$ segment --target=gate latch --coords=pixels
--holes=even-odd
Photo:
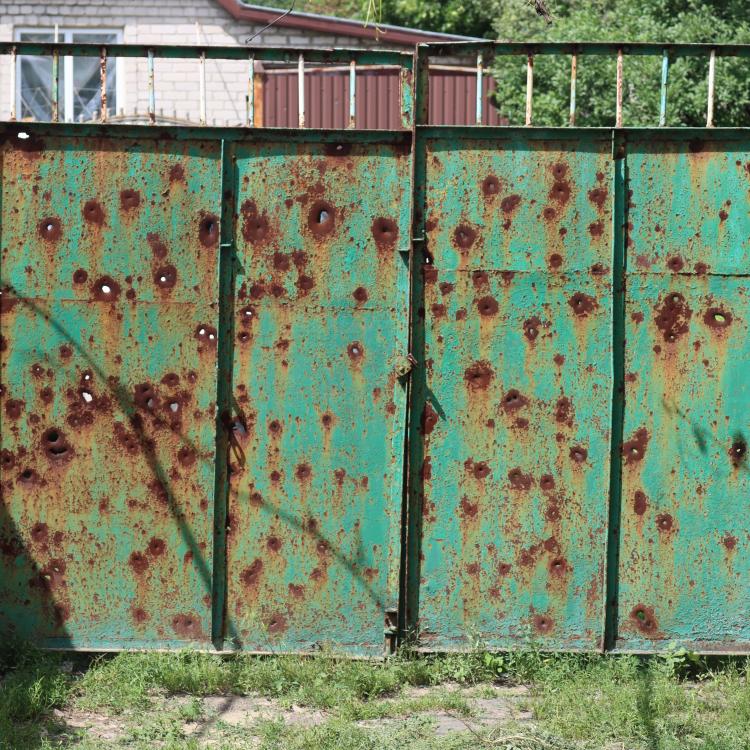
[[[408,354],[397,355],[393,368],[393,371],[399,379],[400,378],[407,376],[417,364],[417,361],[411,353],[406,353]]]

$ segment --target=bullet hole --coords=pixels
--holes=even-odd
[[[732,322],[732,315],[727,311],[720,308],[712,307],[707,310],[704,316],[704,321],[707,326],[713,329],[721,329],[728,328]]]
[[[45,431],[42,437],[42,448],[49,459],[57,461],[70,459],[72,456],[72,450],[64,436],[57,428],[51,427]]]
[[[192,640],[196,640],[200,639],[202,635],[199,622],[195,617],[185,614],[177,614],[172,619],[172,628],[175,633],[182,638]]]
[[[608,190],[604,187],[598,187],[588,191],[588,199],[596,206],[599,211],[603,209],[608,197]]]
[[[555,489],[555,482],[553,477],[549,474],[545,474],[541,476],[539,484],[541,489],[546,492]]]
[[[497,302],[492,296],[485,296],[477,301],[477,307],[480,315],[484,317],[491,317],[497,314],[499,307]]]
[[[169,182],[175,182],[184,181],[185,177],[185,173],[184,168],[181,163],[176,163],[170,168],[169,177]]]
[[[524,491],[529,490],[533,482],[533,477],[529,474],[524,474],[520,468],[513,468],[508,474],[508,479],[512,488],[516,490]]]
[[[599,221],[591,223],[588,227],[588,230],[592,238],[597,239],[601,237],[604,233],[604,227],[603,222]]]
[[[487,390],[494,375],[494,373],[488,361],[483,360],[476,362],[466,369],[464,375],[465,382],[470,390]]]
[[[120,192],[120,205],[122,210],[127,211],[135,209],[140,205],[141,197],[139,191],[131,189],[126,189]]]
[[[279,634],[285,632],[288,626],[285,618],[282,614],[277,614],[270,619],[267,627],[269,634]]]
[[[245,306],[240,310],[240,314],[243,324],[250,322],[256,315],[255,310],[252,306]]]
[[[135,455],[138,451],[140,446],[136,437],[131,433],[127,431],[121,423],[115,421],[114,428],[114,432],[115,436],[126,452],[131,455]]]
[[[30,531],[30,535],[33,542],[39,544],[46,544],[48,540],[48,527],[46,523],[39,522],[34,524]]]
[[[690,319],[692,315],[692,311],[688,306],[682,294],[678,293],[670,293],[666,297],[655,318],[656,327],[662,332],[664,340],[671,343],[688,332]]]
[[[491,472],[490,468],[485,461],[480,461],[473,464],[472,472],[475,478],[479,480],[485,479]]]
[[[247,343],[250,339],[251,338],[250,334],[246,331],[240,331],[237,336],[238,339],[240,343]]]
[[[508,414],[514,412],[528,405],[529,400],[516,389],[511,389],[503,396],[502,407]]]
[[[60,238],[61,234],[61,224],[59,219],[55,217],[48,217],[39,222],[39,234],[42,239],[47,241],[54,242]]]
[[[159,287],[165,289],[170,289],[174,287],[177,279],[177,273],[176,268],[172,265],[167,265],[158,269],[153,275],[154,283]]]
[[[207,214],[201,217],[199,224],[199,240],[204,247],[213,247],[219,242],[219,220],[214,214]]]
[[[642,490],[637,490],[634,494],[633,505],[635,514],[640,516],[644,515],[648,507],[648,498]]]
[[[541,323],[540,319],[536,317],[525,320],[523,324],[524,335],[528,341],[532,342],[535,341],[539,334]]]
[[[575,315],[579,317],[586,317],[596,309],[597,303],[594,298],[581,292],[577,292],[569,299],[568,304],[572,308]]]
[[[551,560],[548,567],[550,574],[557,576],[563,576],[568,572],[568,568],[567,561],[563,558],[558,557]]]
[[[549,267],[554,270],[559,269],[563,263],[563,259],[561,255],[557,253],[554,253],[549,256],[548,263]]]
[[[328,156],[346,156],[350,154],[352,147],[351,143],[335,142],[337,143],[326,143],[324,146],[324,153]]]
[[[421,430],[423,435],[427,435],[431,434],[439,419],[438,415],[431,403],[426,402],[423,408],[421,419]]]
[[[549,198],[563,205],[568,203],[570,196],[570,185],[566,182],[559,181],[554,183],[549,193]]]
[[[134,391],[134,402],[137,407],[144,410],[153,411],[158,407],[158,396],[156,391],[150,383],[142,383],[135,386]]]
[[[310,276],[305,274],[301,274],[298,278],[296,285],[299,290],[303,293],[307,292],[315,286],[314,279]]]
[[[256,205],[253,201],[247,200],[243,204],[241,210],[243,221],[242,233],[245,240],[254,244],[260,244],[265,240],[269,233],[270,229],[268,219],[265,213],[259,215]]]
[[[476,231],[467,225],[460,225],[454,230],[453,237],[453,244],[462,250],[468,250],[473,244],[476,238]]]
[[[733,442],[730,448],[729,453],[732,462],[735,467],[741,465],[745,460],[747,449],[747,445],[744,439],[740,438],[736,438]]]
[[[553,623],[552,619],[545,615],[535,615],[533,618],[533,622],[534,628],[538,633],[547,634],[551,632],[553,628]]]
[[[305,463],[297,465],[295,472],[296,477],[301,481],[305,481],[309,479],[312,475],[312,470],[309,464]]]
[[[240,578],[244,586],[249,588],[256,586],[259,582],[263,569],[263,562],[257,557],[252,563],[241,572]]]
[[[630,619],[640,631],[646,634],[652,634],[656,632],[658,625],[652,608],[638,603],[633,609],[630,614]]]
[[[563,396],[558,399],[555,409],[555,419],[557,423],[572,425],[573,417],[573,410],[572,403],[568,397]]]
[[[584,463],[587,459],[588,454],[586,449],[579,446],[575,446],[571,448],[569,453],[570,457],[575,463],[580,464]]]
[[[95,200],[88,200],[84,205],[82,211],[84,219],[88,222],[99,225],[103,224],[104,220],[104,213],[100,204]]]
[[[199,342],[207,344],[211,346],[215,346],[217,341],[217,332],[214,327],[200,324],[196,330],[195,337]]]
[[[728,217],[728,212],[722,208],[719,212],[720,223],[721,222],[725,222]]]
[[[623,444],[622,452],[626,464],[632,464],[640,461],[644,458],[649,440],[649,433],[645,428],[641,428],[636,431],[634,436]]]
[[[334,230],[336,217],[336,211],[334,207],[330,202],[323,200],[318,200],[313,203],[309,211],[307,225],[309,229],[315,237],[322,237],[328,235]]]
[[[180,382],[180,378],[177,374],[172,372],[167,374],[162,378],[161,382],[165,385],[172,388],[178,386]]]
[[[30,468],[25,468],[18,476],[18,481],[23,484],[33,484],[37,483],[38,479],[38,475],[34,470]]]
[[[543,209],[543,218],[548,221],[550,221],[556,217],[556,210],[552,207],[548,206]]]
[[[272,552],[279,552],[281,548],[282,544],[281,540],[277,536],[272,536],[267,539],[267,545],[268,549]]]
[[[151,556],[156,557],[160,556],[164,553],[166,549],[166,545],[164,541],[160,538],[152,537],[147,546],[147,551]]]
[[[558,353],[554,355],[553,359],[554,363],[558,366],[562,366],[564,364],[565,360],[565,359],[564,355]]]
[[[87,272],[83,269],[77,269],[73,275],[73,282],[76,284],[83,284],[88,280],[88,276]]]
[[[377,246],[381,249],[392,248],[396,244],[398,237],[398,228],[396,222],[389,218],[383,217],[379,217],[374,220],[372,224],[371,230]]]
[[[659,531],[664,532],[668,532],[672,530],[673,526],[673,519],[670,514],[664,513],[666,514],[661,514],[656,517],[656,524]]]
[[[683,259],[679,256],[671,256],[667,261],[667,265],[670,270],[677,273],[683,270],[685,264]]]
[[[94,399],[93,394],[89,391],[82,389],[79,393],[83,401],[87,404],[92,403]]]
[[[0,452],[0,467],[5,470],[11,469],[15,464],[15,456],[10,450],[6,449],[2,449]]]
[[[278,420],[274,420],[269,423],[268,428],[271,434],[276,437],[280,436],[283,430],[281,423]]]
[[[197,459],[196,450],[189,446],[183,446],[178,450],[177,457],[178,461],[182,466],[189,467],[194,465]]]
[[[722,542],[726,549],[730,551],[734,550],[737,544],[737,537],[732,535],[728,534],[723,537]]]
[[[347,352],[349,357],[352,361],[359,361],[363,357],[364,353],[364,349],[360,342],[356,341],[349,344],[347,348]]]
[[[483,180],[482,185],[482,191],[485,196],[490,196],[497,195],[500,190],[500,185],[499,181],[497,177],[493,175],[489,175]]]
[[[5,402],[5,409],[7,416],[11,419],[18,419],[22,412],[26,402],[16,399],[11,399]]]
[[[352,294],[353,298],[358,302],[363,303],[368,300],[368,294],[366,289],[362,286],[356,288]]]
[[[94,284],[92,288],[92,292],[94,299],[101,301],[110,302],[116,300],[120,293],[120,285],[108,276],[102,276]]]
[[[326,429],[330,428],[333,422],[333,418],[331,414],[326,413],[322,415],[321,420],[323,425]]]
[[[155,258],[162,259],[166,257],[168,253],[168,249],[166,245],[159,237],[157,233],[147,233],[147,241]]]
[[[516,208],[520,205],[521,201],[521,197],[516,194],[512,194],[503,198],[500,204],[501,211],[506,214],[510,214],[514,212]]]
[[[31,368],[31,372],[33,376],[38,378],[42,376],[44,372],[44,368],[36,362]]]

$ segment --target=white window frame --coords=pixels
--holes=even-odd
[[[102,27],[88,28],[41,26],[39,27],[18,27],[14,29],[15,41],[21,41],[22,34],[49,34],[54,38],[56,32],[58,43],[72,43],[72,35],[101,34],[110,34],[115,36],[115,45],[123,42],[123,29]],[[73,57],[67,55],[61,60],[64,67],[65,84],[62,96],[61,119],[67,122],[72,122],[74,109],[73,66]],[[125,97],[124,58],[117,58],[115,65],[115,87],[116,107],[117,111],[125,111],[126,106]],[[22,80],[21,61],[19,58],[16,62],[16,112],[20,113],[22,109]],[[114,110],[110,114],[118,114]],[[77,43],[86,43],[79,40]]]

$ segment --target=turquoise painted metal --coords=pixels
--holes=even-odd
[[[416,356],[427,365],[415,393],[412,421],[419,424],[419,437],[412,442],[413,490],[421,507],[418,602],[422,645],[439,649],[468,647],[476,636],[492,647],[507,647],[532,637],[559,649],[601,648],[603,635],[611,390],[612,242],[612,178],[611,141],[603,134],[539,137],[507,129],[479,139],[470,131],[450,138],[436,130],[424,133],[425,228],[420,293],[424,313],[421,351]]]
[[[403,114],[401,131],[331,131],[12,123],[0,125],[0,419],[0,631],[52,647],[99,649],[191,647],[268,652],[315,651],[326,646],[358,656],[382,655],[408,635],[424,650],[465,649],[478,639],[492,649],[537,644],[548,649],[658,651],[674,641],[705,652],[747,652],[750,641],[750,527],[748,520],[748,256],[750,237],[750,142],[747,129],[624,129],[438,127],[427,124],[427,57],[470,53],[489,66],[493,54],[586,54],[749,55],[748,48],[677,45],[468,45],[421,47],[415,57],[388,52],[304,51],[310,61],[400,64]],[[298,50],[207,49],[210,58],[293,60]],[[199,57],[204,49],[110,47],[112,57]],[[0,53],[52,53],[54,45],[0,45]],[[60,54],[101,55],[99,47],[56,45]]]
[[[383,654],[384,633],[395,638],[395,614],[398,610],[406,385],[405,380],[408,345],[408,279],[411,153],[409,136],[332,139],[301,135],[281,140],[273,136],[232,145],[237,266],[233,328],[234,344],[228,538],[227,620],[232,648],[313,650],[329,643],[362,656]]]

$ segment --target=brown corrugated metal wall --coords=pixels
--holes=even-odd
[[[397,129],[401,128],[399,72],[396,68],[357,68],[355,126],[361,129]],[[476,70],[463,67],[439,67],[430,70],[429,122],[438,125],[474,125],[476,116]],[[340,67],[327,69],[318,68],[305,71],[305,125],[311,128],[346,128],[349,123],[349,69]],[[299,121],[297,69],[270,69],[263,72],[263,124],[267,127],[297,127]],[[485,75],[483,79],[484,104],[482,125],[499,125],[503,123],[491,100],[494,87],[492,76]]]

